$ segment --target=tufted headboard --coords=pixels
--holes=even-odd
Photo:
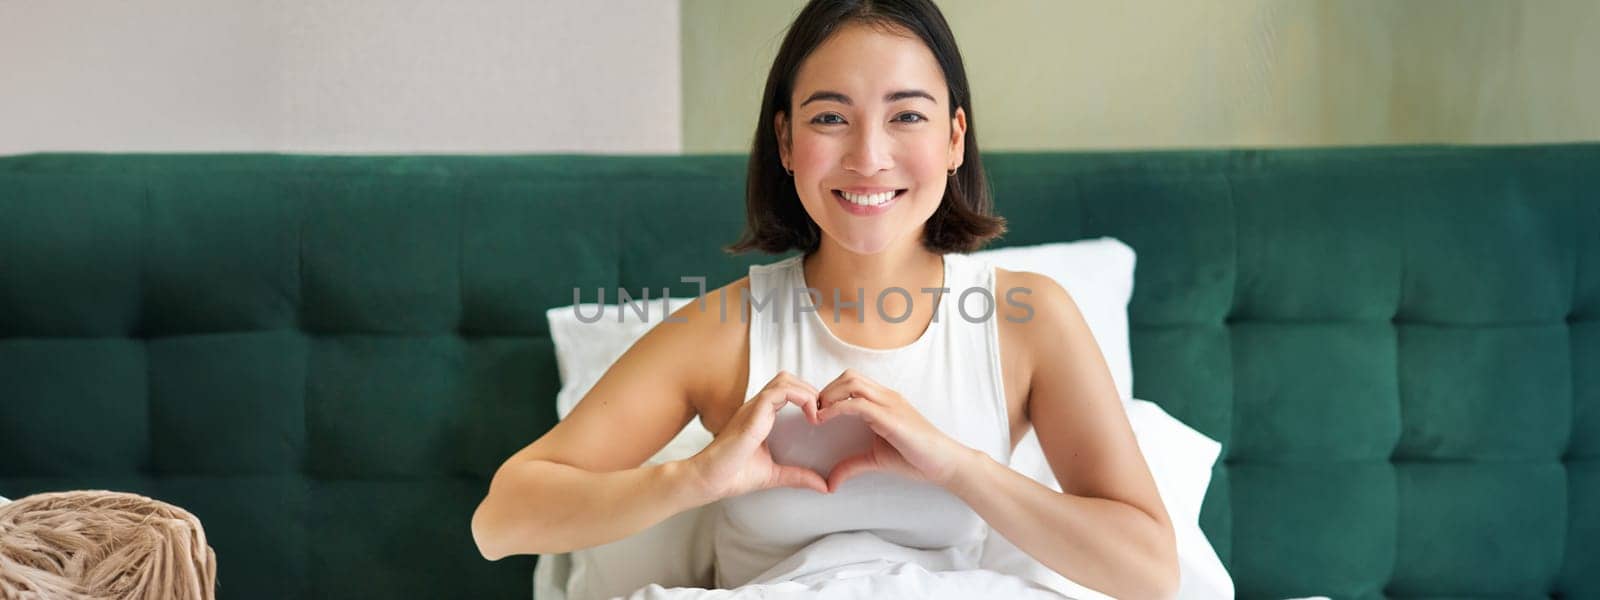
[[[218,553],[220,597],[527,597],[531,557],[485,562],[473,549],[468,519],[499,462],[552,426],[558,379],[543,311],[600,288],[693,294],[679,276],[702,275],[718,286],[775,257],[722,255],[743,224],[743,156],[383,156],[38,154],[0,158],[0,496],[85,487],[137,491],[186,507],[201,518]],[[1006,246],[1114,235],[1139,252],[1130,317],[1136,394],[1224,443],[1201,522],[1247,599],[1323,594],[1341,598],[1600,597],[1600,262],[1600,144],[1514,147],[1428,147],[1013,154],[986,155],[999,212],[1011,221]]]

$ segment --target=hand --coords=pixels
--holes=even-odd
[[[834,466],[827,479],[828,489],[836,492],[844,481],[864,472],[881,471],[942,486],[948,485],[962,464],[970,455],[971,449],[950,437],[932,424],[898,393],[851,369],[847,369],[819,392],[818,422],[825,422],[840,415],[858,415],[875,434],[871,449],[864,453],[843,459]]]
[[[687,461],[697,475],[711,501],[774,487],[793,487],[829,493],[829,487],[821,475],[811,469],[774,463],[766,442],[778,411],[788,404],[800,405],[811,425],[818,425],[818,392],[814,387],[786,371],[780,371],[760,392],[743,404],[709,445]]]

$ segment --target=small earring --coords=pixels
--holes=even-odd
[[[792,177],[794,173],[793,170],[789,169],[790,168],[785,167],[785,170],[788,175]]]

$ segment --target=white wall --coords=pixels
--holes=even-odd
[[[516,152],[677,153],[681,147],[679,8],[672,0],[473,0],[469,2],[413,0],[319,0],[285,3],[245,0],[0,0],[0,154],[42,151],[244,151],[335,153],[487,153]]]

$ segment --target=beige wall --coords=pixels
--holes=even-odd
[[[120,151],[283,151],[340,153],[497,152],[677,153],[681,145],[678,5],[671,0],[474,0],[453,3],[428,0],[318,0],[280,3],[251,0],[0,0],[0,154],[53,150]]]
[[[467,152],[695,153],[747,151],[766,71],[800,0],[478,0],[449,4],[418,0],[318,0],[280,4],[247,0],[0,0],[0,154],[55,150],[120,151],[264,151],[352,153]],[[975,119],[984,149],[1013,150],[1416,143],[1509,143],[1600,140],[1600,0],[1129,0],[940,0],[966,56],[976,101]]]
[[[1230,0],[1223,2],[1056,0],[940,0],[967,62],[981,147],[1001,150],[1428,143],[1508,143],[1600,140],[1600,0]],[[767,68],[801,0],[682,0],[684,150],[690,152],[747,152]]]

